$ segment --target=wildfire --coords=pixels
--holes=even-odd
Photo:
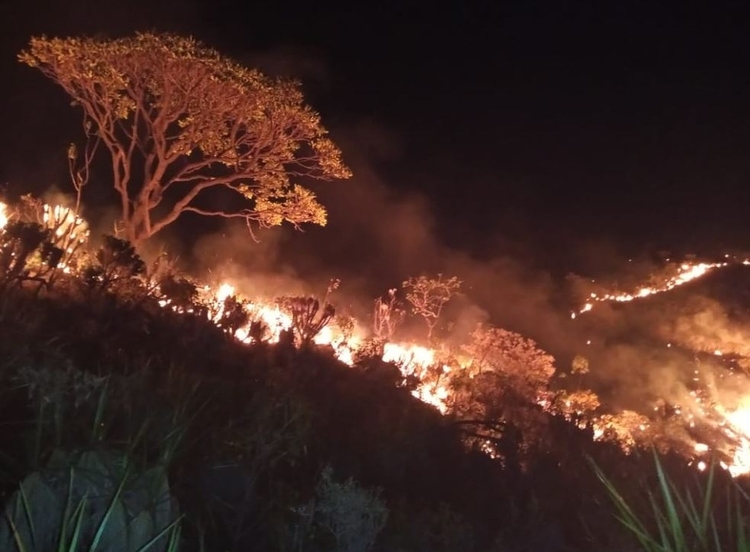
[[[72,209],[59,205],[55,205],[43,204],[43,221],[46,226],[52,230],[56,238],[61,239],[66,237],[72,241],[85,241],[89,235],[88,226],[84,219],[76,215]]]
[[[708,263],[695,263],[697,264],[685,263],[681,264],[676,275],[668,278],[659,285],[651,287],[643,287],[632,293],[618,293],[599,295],[591,292],[589,300],[576,312],[571,313],[571,318],[574,319],[579,315],[592,310],[596,303],[609,302],[629,302],[661,293],[672,290],[677,287],[702,277],[715,269],[729,266],[731,262],[725,261],[724,262]],[[750,264],[750,260],[743,260],[740,264]]]
[[[243,320],[230,330],[239,342],[250,344],[258,340],[277,343],[294,330],[295,319],[283,304],[259,299],[247,300],[240,296],[236,286],[228,281],[217,285],[198,288],[199,301],[209,320],[227,329],[227,320]],[[474,364],[473,358],[447,358],[437,350],[414,343],[382,342],[382,361],[397,366],[405,382],[416,383],[412,395],[446,414],[451,403],[451,377]],[[690,395],[695,404],[674,408],[675,414],[683,419],[686,427],[694,428],[698,425],[707,425],[719,431],[730,445],[729,450],[722,450],[728,459],[723,465],[734,477],[750,473],[750,397],[734,409],[704,401],[703,394],[693,391]],[[646,416],[628,410],[614,415],[589,415],[588,422],[583,421],[581,409],[571,420],[579,424],[593,426],[594,440],[614,438],[626,452],[638,444],[655,427]],[[717,269],[736,263],[750,265],[750,260],[726,261],[713,263],[683,263],[674,275],[665,278],[661,284],[641,288],[631,293],[591,294],[590,298],[572,317],[591,311],[596,304],[604,302],[628,302],[665,292],[697,279]],[[65,207],[44,205],[41,224],[52,231],[53,242],[71,256],[88,238],[88,226],[83,219]],[[357,352],[371,335],[355,324],[347,329],[331,320],[311,335],[311,342],[330,349],[338,360],[350,366],[354,365]],[[706,442],[694,442],[691,464],[700,470],[706,469],[706,462],[699,456],[726,445],[711,445]],[[548,412],[559,414],[551,397],[543,394],[537,401]],[[178,307],[165,297],[158,302],[162,307],[195,314],[191,307]],[[9,223],[8,206],[0,202],[0,232]],[[720,349],[713,349],[714,356],[726,358]],[[568,401],[564,404],[572,412],[576,408]],[[69,266],[63,260],[62,269],[68,273]],[[244,316],[233,318],[236,313],[239,308]]]
[[[719,430],[731,445],[725,452],[730,460],[720,463],[734,477],[750,474],[750,396],[746,401],[735,408],[728,408],[719,404],[709,405],[700,393],[693,390],[690,394],[694,402],[687,408],[676,406],[673,413],[681,418],[690,429],[700,424]],[[630,302],[672,290],[682,285],[700,278],[718,269],[734,265],[750,265],[750,259],[737,259],[725,254],[725,260],[720,262],[684,263],[679,266],[676,274],[665,278],[660,284],[642,287],[631,293],[609,293],[602,295],[591,293],[588,301],[576,311],[570,314],[572,319],[592,310],[597,303],[612,302]],[[595,439],[603,438],[607,430],[612,430],[611,423],[604,423],[601,419],[594,422]],[[707,443],[694,443],[694,450],[697,455],[708,453],[711,448]],[[723,358],[725,353],[718,348],[709,351],[716,357]],[[701,460],[693,464],[701,471],[706,468],[706,462]],[[624,434],[620,434],[619,441],[627,440]],[[692,381],[700,381],[695,376]],[[668,342],[667,347],[673,345]]]
[[[382,361],[396,365],[404,378],[414,378],[418,383],[411,395],[447,414],[451,390],[439,377],[456,369],[460,370],[471,365],[471,360],[454,364],[442,363],[436,350],[413,343],[386,342],[383,346]],[[696,418],[704,422],[719,415],[718,425],[729,442],[734,443],[734,450],[730,452],[732,460],[723,465],[734,477],[750,473],[750,405],[732,411],[724,410],[719,407],[707,408],[703,397],[692,391],[695,403],[689,408],[676,407],[676,414],[682,417],[690,427],[694,427]],[[600,416],[593,419],[594,439],[599,440],[614,436],[626,452],[631,450],[651,427],[646,417],[630,411],[626,411],[614,416]],[[267,329],[266,339],[271,343],[279,343],[282,332],[291,330],[293,323],[292,317],[277,305],[255,300],[244,305],[249,320],[262,323]],[[330,347],[338,360],[350,366],[354,364],[354,354],[366,337],[362,331],[346,336],[335,327],[327,326],[312,341],[318,345]],[[225,300],[236,296],[236,287],[230,283],[224,282],[213,288],[207,285],[202,290],[205,301],[210,305],[208,317],[216,323],[222,318]],[[241,342],[249,344],[254,341],[249,323],[234,332],[235,337]],[[709,444],[697,443],[694,452],[701,454],[709,451]],[[547,411],[552,411],[552,404],[544,401],[539,402]],[[705,465],[701,460],[695,466]]]
[[[383,361],[390,362],[403,366],[404,370],[411,375],[420,376],[435,363],[435,351],[424,347],[412,344],[406,344],[386,343],[384,347]]]
[[[421,383],[412,392],[413,396],[433,406],[443,413],[447,412],[446,402],[449,397],[448,387],[428,382],[427,374],[436,364],[436,351],[419,345],[387,342],[383,346],[382,360],[397,366],[404,378],[412,377]],[[234,337],[245,344],[254,343],[252,324],[260,324],[265,330],[265,340],[270,343],[277,343],[281,340],[283,332],[291,332],[293,325],[293,318],[279,306],[255,300],[243,303],[243,309],[248,315],[248,323],[234,330]],[[313,339],[313,344],[330,348],[338,360],[349,366],[354,364],[355,353],[365,339],[364,332],[353,332],[349,335],[330,326],[325,326]],[[210,286],[204,286],[201,290],[202,299],[209,306],[207,316],[213,323],[219,323],[223,316],[227,299],[236,297],[236,287],[224,281],[214,289]],[[180,313],[180,308],[174,307],[169,300],[163,299],[158,303],[163,307],[169,307]],[[451,367],[443,364],[440,369],[444,373],[450,372]]]
[[[23,215],[14,214],[23,220],[35,222],[39,224],[49,232],[49,242],[54,246],[62,250],[62,255],[57,267],[67,273],[72,271],[71,261],[79,248],[88,241],[90,232],[86,221],[76,214],[75,210],[61,205],[54,205],[44,204],[35,200],[31,200],[26,204],[32,208]],[[7,227],[10,218],[7,205],[0,201],[0,231]]]

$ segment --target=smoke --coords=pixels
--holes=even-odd
[[[449,221],[442,219],[426,195],[416,192],[414,182],[403,182],[411,145],[406,137],[370,118],[331,118],[323,116],[355,176],[347,181],[310,184],[330,213],[326,228],[306,227],[302,233],[286,228],[258,233],[259,241],[253,241],[244,225],[224,224],[221,229],[198,240],[191,251],[192,269],[234,282],[247,296],[301,293],[323,294],[334,277],[343,283],[331,298],[338,308],[366,322],[372,315],[372,301],[412,276],[440,274],[459,277],[463,283],[461,293],[449,306],[437,334],[453,343],[465,342],[478,323],[490,323],[529,336],[566,363],[585,349],[588,329],[570,322],[574,287],[545,268],[543,253],[501,235],[481,236],[482,242],[494,244],[494,250],[478,253],[470,242],[463,248],[447,245],[447,241],[454,242]],[[246,56],[245,61],[273,75],[303,78],[306,89],[310,80],[315,90],[327,90],[333,73],[315,53],[279,48],[270,51]],[[579,251],[571,249],[569,257],[575,260],[608,259],[605,268],[610,271],[627,263],[614,248],[593,241]],[[426,337],[422,320],[412,319],[403,328],[403,339]],[[438,181],[434,181],[435,194],[461,193],[460,182]],[[479,197],[478,202],[493,200]]]
[[[723,356],[729,354],[750,357],[750,346],[748,339],[750,332],[747,317],[740,318],[731,315],[727,308],[716,300],[705,296],[697,296],[690,299],[683,314],[672,319],[664,320],[659,330],[661,334],[666,338],[684,345],[694,350],[712,353],[719,351]]]
[[[628,408],[647,411],[660,401],[679,406],[699,418],[705,418],[711,413],[711,402],[733,409],[750,390],[750,383],[746,376],[750,367],[750,351],[746,345],[750,330],[749,320],[737,293],[734,278],[748,276],[746,267],[737,267],[733,274],[732,269],[718,269],[715,273],[671,291],[624,304],[598,303],[594,310],[577,318],[575,324],[580,326],[590,342],[583,354],[591,361],[591,378],[611,409]]]
[[[207,235],[196,241],[193,251],[193,260],[197,259],[199,268],[190,271],[203,279],[213,283],[228,281],[248,297],[268,300],[287,295],[321,294],[325,289],[315,289],[314,281],[309,281],[299,277],[293,264],[286,262],[281,255],[281,242],[286,238],[282,232],[262,231],[257,232],[257,241],[252,237],[244,223],[228,224],[221,232]]]
[[[198,235],[190,222],[170,228],[147,255],[152,257],[161,247],[182,252],[184,269],[209,282],[231,281],[244,296],[271,299],[284,295],[326,295],[334,278],[342,283],[329,297],[339,312],[352,315],[368,326],[374,300],[412,276],[458,276],[463,282],[462,291],[445,309],[445,321],[435,332],[455,346],[465,342],[478,323],[488,323],[529,336],[558,359],[558,367],[566,371],[574,355],[580,354],[590,359],[590,382],[616,408],[645,409],[658,398],[674,403],[687,403],[694,384],[695,370],[722,395],[741,397],[745,386],[738,377],[731,381],[718,375],[724,369],[720,359],[710,358],[715,349],[748,357],[747,322],[731,315],[718,300],[701,296],[688,303],[678,294],[670,305],[657,298],[627,306],[599,304],[595,310],[572,322],[570,314],[590,292],[608,288],[631,289],[655,272],[660,263],[649,257],[631,259],[611,244],[594,238],[572,245],[563,252],[568,269],[587,276],[562,278],[557,267],[548,266],[546,252],[534,249],[522,240],[513,241],[498,230],[494,235],[477,236],[477,242],[493,245],[478,252],[470,234],[458,238],[447,218],[437,210],[426,195],[415,191],[428,186],[403,181],[406,172],[412,147],[407,137],[368,117],[322,116],[355,175],[350,181],[310,184],[330,213],[326,228],[308,227],[301,233],[288,228],[258,231],[256,242],[243,224],[217,222],[209,232]],[[262,53],[239,56],[240,60],[273,75],[302,78],[313,105],[326,104],[326,93],[333,85],[334,73],[317,53],[282,46]],[[55,142],[62,171],[40,163],[36,180],[60,185],[64,174],[63,148]],[[93,225],[92,234],[111,232],[112,211],[100,209],[85,214]],[[446,182],[433,173],[434,195],[463,193],[461,182]],[[403,328],[403,339],[424,339],[426,333],[422,320],[412,317]],[[64,201],[53,188],[46,199],[52,204]],[[40,120],[27,136],[41,134]],[[710,355],[696,364],[695,351]],[[56,111],[60,106],[49,104],[40,113]],[[478,205],[494,198],[476,197]],[[503,222],[498,213],[497,229]]]
[[[593,289],[635,289],[657,271],[659,265],[650,258],[626,258],[602,242],[591,242],[580,251],[571,250],[571,258],[604,259],[593,282],[591,277],[560,278],[544,267],[543,251],[534,251],[500,237],[489,241],[510,246],[481,255],[447,245],[441,237],[441,222],[427,197],[414,192],[396,178],[386,176],[408,150],[408,141],[370,120],[359,120],[334,126],[331,133],[354,171],[351,181],[314,184],[314,188],[329,211],[329,224],[326,228],[308,227],[301,233],[286,229],[262,232],[255,243],[243,225],[225,225],[221,231],[199,239],[192,251],[196,265],[219,279],[227,278],[250,297],[261,295],[269,298],[283,294],[313,294],[322,298],[331,278],[341,278],[341,287],[330,298],[340,311],[353,315],[366,326],[372,315],[372,301],[411,276],[440,274],[459,277],[463,283],[461,292],[448,306],[436,334],[456,347],[466,343],[478,323],[488,323],[528,336],[556,357],[559,370],[567,371],[575,354],[589,358],[592,373],[587,381],[613,409],[650,410],[659,398],[673,404],[689,404],[695,365],[690,343],[680,348],[679,330],[688,335],[687,318],[673,318],[674,312],[656,301],[619,305],[599,304],[595,311],[572,321],[570,314]],[[425,341],[426,330],[422,319],[412,317],[401,329],[400,339]],[[705,330],[713,323],[699,317]],[[437,183],[443,190],[448,183]],[[671,340],[676,347],[665,347]]]
[[[231,280],[250,296],[259,290],[267,294],[272,289],[323,295],[331,278],[341,279],[342,285],[332,296],[333,303],[366,322],[372,315],[372,301],[412,276],[442,274],[447,277],[456,276],[463,281],[461,293],[445,311],[445,323],[438,328],[437,334],[453,343],[465,342],[478,323],[489,322],[534,338],[542,347],[569,353],[572,329],[569,318],[569,304],[562,308],[556,305],[562,290],[549,273],[527,266],[502,252],[480,258],[467,252],[445,245],[438,234],[440,224],[428,198],[408,189],[402,182],[381,176],[399,162],[405,149],[404,140],[388,129],[370,120],[359,120],[332,128],[333,139],[342,148],[355,176],[350,181],[313,184],[314,188],[329,212],[329,224],[326,228],[308,227],[302,233],[287,229],[260,232],[257,244],[243,225],[225,225],[220,231],[200,239],[192,250],[194,262],[205,273],[232,275]],[[426,331],[422,320],[415,318],[403,326],[403,339],[424,339]]]

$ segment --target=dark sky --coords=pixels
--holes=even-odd
[[[64,161],[64,145],[75,138],[77,114],[68,108],[64,96],[38,74],[14,61],[31,34],[122,33],[140,29],[171,30],[190,33],[237,59],[301,76],[310,100],[336,135],[337,129],[370,128],[377,138],[364,144],[377,150],[367,163],[394,194],[419,194],[428,204],[440,239],[455,246],[486,252],[501,243],[514,242],[560,257],[583,240],[604,240],[627,252],[675,248],[750,247],[750,47],[748,10],[739,3],[714,3],[703,9],[673,8],[671,2],[463,2],[441,9],[433,2],[351,3],[349,8],[330,8],[319,2],[253,2],[196,0],[5,2],[0,9],[0,71],[2,75],[0,181],[17,186],[20,180],[53,181]]]

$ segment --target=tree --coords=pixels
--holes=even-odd
[[[480,324],[472,334],[470,343],[463,348],[472,359],[471,365],[453,375],[450,383],[452,392],[447,403],[449,412],[472,444],[492,453],[505,457],[508,452],[500,453],[500,439],[518,432],[508,443],[518,438],[518,444],[526,455],[544,442],[549,418],[542,405],[550,400],[549,382],[555,372],[554,358],[543,350],[532,340],[505,329]]]
[[[405,312],[401,307],[399,302],[396,297],[396,289],[393,288],[388,290],[388,299],[379,298],[375,300],[374,304],[373,321],[373,329],[375,334],[378,339],[383,341],[392,339],[397,327],[403,320],[405,316]]]
[[[505,386],[530,403],[536,403],[547,393],[550,380],[555,373],[554,358],[539,347],[534,341],[514,332],[495,327],[479,325],[472,334],[471,343],[464,348],[474,361],[471,369],[478,373],[491,372],[499,376]]]
[[[326,212],[311,190],[291,181],[300,177],[325,180],[350,177],[350,171],[342,162],[340,151],[328,137],[318,114],[305,104],[297,81],[269,78],[256,70],[245,68],[192,39],[169,34],[140,33],[132,37],[109,40],[89,38],[32,38],[28,49],[19,54],[19,61],[36,68],[62,87],[83,111],[83,125],[87,135],[95,134],[110,154],[114,188],[120,196],[124,236],[137,246],[176,220],[183,213],[243,219],[249,226],[269,227],[288,222],[296,226],[305,223],[326,224]],[[214,197],[218,190],[225,190],[232,199]]]
[[[402,284],[407,291],[407,299],[412,306],[413,313],[422,316],[428,328],[428,340],[432,339],[433,332],[445,305],[460,289],[461,282],[456,276],[445,279],[439,273],[437,278],[430,278],[423,276],[416,278],[411,278]]]

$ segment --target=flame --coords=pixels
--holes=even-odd
[[[404,378],[413,377],[419,382],[411,395],[446,414],[449,410],[450,388],[440,381],[439,376],[471,366],[471,359],[456,360],[452,363],[441,364],[439,352],[434,349],[413,343],[386,342],[383,346],[382,361],[396,365]],[[734,478],[750,473],[750,398],[747,404],[732,410],[717,406],[709,408],[701,395],[695,391],[690,393],[695,404],[675,407],[675,413],[683,418],[689,427],[694,427],[698,418],[703,422],[713,419],[733,448],[728,452],[731,459],[721,464]],[[595,440],[614,437],[626,453],[632,450],[644,434],[652,428],[646,417],[631,411],[624,411],[615,416],[605,415],[593,418],[591,422]],[[260,301],[250,301],[244,304],[250,320],[262,322],[268,329],[267,340],[272,343],[278,343],[282,332],[291,330],[293,322],[291,316],[277,305]],[[354,354],[366,337],[362,331],[347,337],[333,327],[326,325],[314,339],[314,343],[331,348],[338,360],[350,366],[354,365]],[[634,295],[591,297],[595,301],[605,300],[626,301],[668,290],[698,277],[719,266],[719,263],[697,265],[691,268],[683,264],[681,273],[660,288],[643,288]],[[202,289],[204,299],[210,305],[208,317],[216,323],[221,317],[226,299],[237,295],[236,286],[228,282],[223,282],[214,288],[206,286]],[[236,330],[234,334],[239,341],[249,344],[253,342],[249,325]],[[703,454],[712,449],[707,443],[693,443],[695,454]],[[545,410],[553,412],[552,402],[542,396],[538,402]],[[706,461],[700,460],[690,463],[701,471],[706,469]],[[589,302],[581,313],[594,308]],[[169,301],[162,300],[162,306],[169,306]],[[713,354],[720,357],[721,351],[716,349]],[[491,453],[491,447],[486,446],[487,453]]]
[[[389,342],[383,345],[382,361],[396,365],[404,378],[415,376],[420,383],[412,392],[415,397],[445,413],[448,409],[446,403],[449,396],[448,387],[428,382],[427,373],[438,364],[436,350],[414,344]],[[278,343],[283,332],[292,330],[293,318],[279,306],[259,301],[249,301],[243,304],[250,323],[234,331],[234,337],[247,345],[253,342],[250,325],[259,322],[267,329],[266,339],[271,343]],[[313,342],[318,345],[330,347],[338,360],[350,366],[354,364],[356,351],[365,339],[365,335],[361,332],[346,336],[328,324],[314,337]],[[215,288],[204,286],[201,291],[204,300],[208,305],[208,318],[217,324],[224,313],[225,299],[237,296],[236,286],[228,282],[222,282]],[[445,373],[450,371],[451,367],[447,365],[440,365],[438,369]],[[170,302],[163,298],[159,304],[163,307],[170,307]]]
[[[744,403],[734,408],[729,408],[720,404],[709,406],[701,393],[692,390],[690,394],[694,402],[689,405],[674,405],[674,412],[691,428],[695,428],[698,424],[718,429],[724,436],[729,444],[729,450],[723,450],[731,459],[720,464],[734,477],[750,474],[750,395],[746,398]],[[725,260],[721,262],[684,263],[679,266],[677,273],[670,277],[666,277],[660,284],[649,287],[642,287],[632,293],[609,293],[602,295],[591,293],[587,302],[570,316],[574,319],[581,314],[591,311],[596,304],[606,302],[629,302],[672,290],[682,285],[700,278],[718,269],[734,265],[750,266],[750,259],[741,260],[725,255]],[[610,424],[597,420],[594,424],[594,436],[597,440],[605,437],[606,431],[612,429]],[[697,454],[702,454],[711,450],[711,446],[704,443],[696,443],[692,446]],[[723,358],[725,354],[720,348],[709,350],[715,357]],[[707,464],[702,460],[694,464],[700,471],[705,470]],[[621,442],[626,440],[624,435],[620,435]],[[701,379],[694,376],[693,381],[697,382]],[[671,347],[672,343],[667,343],[666,347]]]
[[[659,285],[652,287],[643,287],[632,293],[610,293],[600,296],[595,293],[590,294],[590,301],[586,302],[577,312],[571,313],[571,318],[575,319],[577,315],[590,311],[594,308],[594,303],[613,302],[629,302],[668,291],[704,276],[716,269],[730,266],[730,261],[712,263],[685,263],[681,264],[676,274],[666,279]],[[746,265],[750,264],[750,258],[742,261],[734,261],[734,264],[741,264]]]
[[[410,344],[385,343],[384,352],[382,359],[385,362],[392,362],[402,367],[407,374],[421,376],[435,361],[435,351],[418,345]]]
[[[223,303],[226,299],[235,295],[236,291],[235,287],[227,283],[222,283],[219,287],[216,293],[216,300]]]
[[[412,392],[413,396],[447,414],[451,388],[439,379],[442,375],[471,366],[472,359],[455,360],[451,363],[442,363],[437,350],[413,343],[386,342],[383,346],[382,361],[396,365],[404,378],[416,378],[417,386]],[[698,419],[704,422],[712,418],[733,447],[729,452],[730,460],[722,464],[734,478],[750,473],[750,398],[747,405],[731,410],[718,406],[709,408],[700,393],[690,392],[695,404],[675,407],[675,412],[692,428]],[[614,436],[626,453],[632,450],[646,432],[652,428],[647,418],[632,411],[624,411],[615,416],[605,415],[591,419],[595,441]],[[583,306],[579,314],[593,309],[594,302],[611,301],[630,301],[672,289],[702,276],[727,263],[702,263],[695,265],[682,264],[678,274],[658,287],[645,287],[632,294],[591,296],[592,301]],[[243,303],[251,321],[260,321],[267,329],[267,340],[275,344],[280,340],[282,332],[291,330],[293,322],[291,316],[277,305],[257,300]],[[367,336],[360,331],[346,337],[334,327],[326,325],[314,339],[315,344],[330,347],[338,360],[350,366],[354,365],[354,353]],[[214,288],[206,286],[202,289],[204,298],[209,305],[209,318],[216,322],[222,317],[225,299],[238,296],[236,286],[228,282],[223,282]],[[253,342],[249,324],[233,332],[238,341],[249,344]],[[707,443],[693,443],[695,454],[704,454],[712,448]],[[538,402],[545,410],[553,412],[552,402],[542,396]],[[706,461],[700,460],[690,463],[700,470],[706,470]],[[722,356],[721,350],[715,349],[714,355]],[[168,301],[162,301],[162,306],[168,306]],[[491,448],[485,447],[489,453]]]
[[[699,456],[719,449],[728,458],[721,464],[734,477],[750,474],[750,395],[734,408],[706,400],[702,392],[692,391],[689,398],[692,403],[674,406],[674,411],[690,429],[706,424],[725,437],[723,444],[712,441],[691,443],[694,455],[689,462],[699,470],[705,470],[707,463]],[[388,342],[383,344],[381,360],[397,367],[405,381],[416,382],[412,395],[445,414],[449,413],[451,400],[450,378],[458,372],[472,366],[473,358],[446,358],[440,351],[414,343]],[[245,312],[249,322],[232,332],[238,341],[249,344],[258,338],[257,323],[266,329],[263,339],[275,344],[281,340],[283,332],[290,332],[293,326],[293,317],[276,303],[260,300],[243,300],[233,282],[222,282],[215,286],[205,286],[199,289],[201,302],[207,306],[207,317],[216,324],[222,322],[230,299],[234,298]],[[597,304],[608,302],[629,302],[659,294],[700,278],[717,269],[734,264],[750,265],[750,259],[739,261],[734,259],[713,263],[683,263],[672,276],[665,277],[660,284],[640,287],[629,293],[590,294],[588,300],[576,311],[570,314],[572,318],[593,310]],[[626,452],[636,446],[651,431],[656,431],[656,426],[646,417],[633,411],[623,411],[613,415],[592,415],[586,420],[576,419],[571,413],[569,419],[580,426],[591,425],[595,440],[614,438]],[[88,224],[69,209],[61,206],[44,205],[43,225],[50,228],[70,255],[88,239]],[[338,360],[350,366],[354,365],[356,353],[370,335],[358,327],[346,333],[332,323],[324,327],[313,339],[315,344],[329,348]],[[541,393],[537,403],[549,413],[560,414],[550,393]],[[9,223],[8,206],[0,201],[0,230]],[[725,361],[730,350],[710,347],[707,351]],[[183,312],[164,297],[158,303],[163,307]],[[488,454],[495,454],[486,442],[482,447]],[[63,270],[69,273],[70,267],[64,266]],[[583,416],[579,410],[575,415]],[[573,410],[569,403],[566,408]]]
[[[87,221],[76,214],[75,210],[61,205],[39,204],[42,212],[35,212],[33,222],[38,223],[51,232],[49,240],[52,245],[61,249],[63,254],[56,267],[69,275],[74,269],[71,262],[78,249],[88,241],[90,232]],[[7,204],[0,202],[0,230],[4,229],[8,224],[10,217]]]
[[[732,411],[723,411],[725,422],[726,420],[725,433],[728,437],[735,439],[736,446],[732,453],[732,461],[723,465],[733,477],[736,477],[750,473],[750,402],[741,405],[736,409]],[[720,411],[724,410],[719,406]]]

